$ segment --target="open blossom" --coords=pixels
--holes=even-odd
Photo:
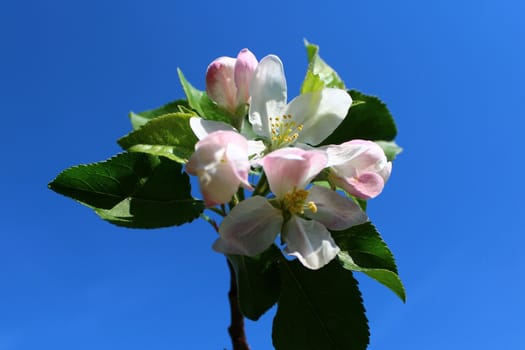
[[[248,160],[248,142],[244,137],[236,132],[219,130],[211,133],[196,143],[194,153],[190,158],[186,166],[186,171],[190,174],[198,176],[200,188],[204,198],[205,204],[208,207],[229,202],[238,189],[241,185],[248,189],[252,189],[248,181],[248,175],[250,168],[250,164]]]
[[[319,269],[332,260],[338,253],[340,249],[333,240],[328,229],[341,230],[367,221],[367,216],[354,202],[327,188],[316,186],[306,189],[311,180],[326,166],[328,160],[326,154],[320,151],[307,151],[297,148],[282,148],[267,155],[261,160],[271,191],[275,194],[275,198],[270,200],[261,196],[254,196],[238,204],[223,221],[219,229],[220,238],[214,243],[214,250],[227,254],[237,254],[253,256],[261,253],[273,243],[279,233],[286,246],[285,251],[289,254],[297,257],[302,264],[311,269]]]
[[[250,87],[251,101],[249,111],[249,119],[255,133],[268,139],[271,143],[273,150],[296,142],[316,145],[320,143],[333,132],[345,117],[352,102],[350,95],[345,90],[333,88],[325,88],[315,92],[306,93],[296,97],[287,105],[287,85],[281,60],[276,55],[269,55],[262,59],[256,69]]]
[[[233,115],[236,115],[238,108],[243,106],[249,102],[249,86],[258,62],[252,52],[247,49],[243,49],[239,53],[236,59],[231,57],[220,57],[213,61],[208,67],[206,75],[206,90],[210,98],[228,111]]]
[[[332,133],[346,116],[352,102],[350,95],[342,89],[328,88],[300,95],[287,104],[287,85],[281,60],[276,55],[269,55],[262,59],[255,70],[250,86],[250,94],[249,121],[252,127],[246,127],[238,131],[247,136],[260,136],[265,139],[269,149],[273,150],[298,143],[317,145]],[[231,126],[224,123],[199,118],[192,120],[191,127],[199,138],[203,133],[221,129],[230,130]]]
[[[391,173],[392,167],[392,163],[388,162],[384,152],[381,147],[372,141],[360,140],[352,140],[339,145],[330,145],[326,150],[331,168],[329,177],[329,181],[334,185],[342,188],[349,193],[359,198],[366,199],[373,198],[380,194]]]

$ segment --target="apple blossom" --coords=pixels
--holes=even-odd
[[[205,204],[208,207],[229,202],[238,189],[240,185],[248,189],[253,189],[247,179],[250,168],[250,164],[248,158],[248,142],[243,136],[233,131],[226,131],[220,130],[211,133],[195,144],[195,151],[186,165],[186,171],[190,174],[198,176],[200,188],[204,198]]]
[[[249,120],[255,133],[266,138],[271,144],[271,149],[275,149],[296,143],[296,142],[317,145],[332,133],[346,116],[352,102],[350,95],[345,90],[333,88],[324,88],[318,91],[303,94],[295,98],[287,105],[287,87],[282,62],[276,55],[270,55],[263,58],[258,65],[251,82],[250,89],[251,100],[249,111]]]
[[[252,52],[245,48],[240,51],[236,59],[231,57],[220,57],[214,60],[208,67],[206,75],[206,90],[210,98],[229,112],[234,116],[238,116],[241,107],[240,115],[244,115],[246,110],[244,106],[248,103],[250,97],[249,92],[249,86],[258,62]]]
[[[339,145],[329,145],[326,150],[329,159],[330,171],[329,180],[332,185],[342,188],[350,194],[363,199],[373,198],[380,194],[384,186],[390,175],[392,168],[392,163],[388,161],[384,152],[381,147],[372,141],[360,140],[352,140]]]
[[[280,232],[282,241],[286,246],[285,251],[289,254],[297,257],[304,266],[311,269],[319,269],[332,260],[340,250],[332,238],[328,229],[341,230],[367,221],[367,217],[357,204],[329,189],[320,186],[306,187],[317,174],[327,166],[328,159],[324,152],[315,150],[309,151],[297,148],[283,148],[266,155],[261,161],[271,191],[276,195],[271,200],[261,196],[254,196],[236,205],[222,223],[219,229],[220,236],[214,244],[214,250],[227,254],[239,254],[253,256],[261,253],[273,243]]]

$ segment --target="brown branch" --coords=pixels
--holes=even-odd
[[[246,337],[244,326],[244,317],[240,310],[238,299],[238,294],[235,271],[232,265],[227,258],[228,267],[230,272],[230,291],[228,292],[228,296],[230,305],[231,319],[231,323],[228,329],[229,334],[233,345],[233,350],[250,350]]]

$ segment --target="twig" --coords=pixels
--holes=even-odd
[[[238,291],[237,287],[235,271],[232,265],[227,258],[228,267],[230,272],[230,291],[228,292],[228,296],[230,305],[231,319],[231,323],[228,332],[230,336],[232,342],[233,350],[250,350],[246,337],[244,326],[244,317],[240,311],[238,299]]]

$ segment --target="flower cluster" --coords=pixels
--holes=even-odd
[[[261,253],[274,243],[279,234],[286,253],[296,257],[307,268],[318,269],[330,262],[339,253],[339,248],[332,238],[329,230],[342,230],[365,222],[369,219],[352,198],[335,190],[339,188],[351,196],[362,199],[373,198],[381,192],[391,172],[392,167],[381,147],[372,141],[352,140],[341,144],[316,147],[332,134],[346,116],[352,103],[350,95],[344,89],[326,88],[302,94],[288,102],[286,81],[281,60],[275,55],[266,56],[259,62],[249,50],[243,49],[236,58],[220,57],[209,65],[206,77],[208,95],[218,105],[232,115],[232,125],[196,117],[191,120],[191,126],[198,139],[194,153],[186,165],[187,173],[197,176],[206,207],[229,203],[235,204],[220,225],[218,238],[213,247],[217,252],[254,256]],[[239,202],[233,201],[240,187],[254,191],[248,177],[251,171],[262,175],[252,196]],[[321,186],[311,183],[316,179],[322,179],[330,186]],[[269,190],[260,190],[262,184],[267,186]]]

